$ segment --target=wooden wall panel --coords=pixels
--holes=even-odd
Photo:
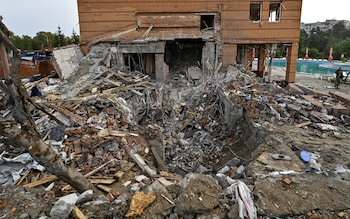
[[[121,22],[115,21],[105,22],[107,21],[104,21],[100,22],[81,22],[80,24],[80,28],[86,31],[83,32],[95,31],[93,32],[99,32],[118,31],[123,31],[129,29],[135,28],[136,24],[136,21],[127,21]]]
[[[124,12],[120,12],[118,13],[112,12],[95,12],[87,13],[89,12],[80,13],[79,18],[80,22],[95,22],[97,21],[102,22],[121,21],[125,21],[136,20],[135,16],[133,11],[128,11]]]
[[[201,37],[199,30],[199,25],[200,16],[195,15],[199,13],[216,13],[222,5],[222,13],[220,18],[221,28],[223,43],[242,42],[287,41],[296,42],[299,40],[301,8],[302,0],[283,0],[282,16],[280,22],[276,22],[272,23],[268,22],[269,5],[272,0],[259,0],[263,3],[262,22],[257,23],[249,21],[249,16],[250,2],[255,0],[226,0],[222,1],[216,0],[143,0],[82,0],[78,0],[78,5],[81,36],[82,40],[88,40],[110,32],[115,33],[133,28],[137,29],[137,17],[141,19],[142,23],[141,27],[149,27],[152,23],[154,27],[151,32],[154,36],[167,37],[173,34],[178,37],[190,36],[189,32],[197,32],[192,37]],[[194,29],[189,31],[186,29],[176,29],[181,26],[184,27],[196,27],[198,30]],[[157,14],[161,14],[167,16],[162,20],[158,19]],[[184,14],[188,17],[184,21],[179,18]],[[161,29],[161,28],[168,28],[167,32]]]
[[[234,34],[228,30],[224,30],[222,35],[223,39],[228,39],[232,38],[237,39],[243,39],[250,40],[254,39],[267,40],[287,40],[294,41],[295,39],[299,39],[300,32],[297,32],[293,29],[285,29],[281,30],[277,29],[270,29],[269,31],[258,29],[256,30],[251,30],[237,31],[236,30]]]
[[[171,14],[167,15],[159,14],[153,14],[155,15],[149,14],[151,15],[143,15],[137,16],[137,22],[139,27],[148,27],[152,25],[155,27],[172,27],[170,28],[177,27],[195,27],[200,28],[200,16],[195,15],[191,14]]]
[[[86,12],[86,11],[101,12],[118,12],[121,8],[125,7],[130,8],[137,12],[198,12],[213,11],[217,9],[218,2],[203,2],[199,1],[189,2],[188,1],[184,2],[180,1],[172,2],[168,1],[161,3],[149,1],[135,2],[137,3],[131,1],[126,3],[121,2],[105,3],[101,2],[87,3],[79,3],[81,1],[78,1],[78,5],[80,4],[79,11]]]
[[[281,29],[279,30],[288,29],[292,29],[296,30],[300,29],[300,24],[301,23],[296,20],[285,20],[282,22],[265,22],[261,23],[263,24],[250,22],[242,25],[242,21],[229,20],[231,21],[222,22],[222,29],[227,30],[235,30],[235,31],[239,30],[243,30],[247,29],[250,30],[255,29],[253,30],[260,29],[264,30],[277,29]]]

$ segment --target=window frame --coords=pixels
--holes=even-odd
[[[275,22],[279,22],[281,21],[282,7],[282,2],[278,1],[274,1],[269,3],[269,15],[268,22],[274,23]],[[277,7],[273,7],[271,6],[275,5],[278,4],[278,6]],[[273,15],[274,11],[277,14]],[[274,19],[272,18],[275,17]]]
[[[262,2],[256,1],[252,2],[250,2],[249,20],[249,21],[254,22],[261,22],[262,20]],[[259,5],[259,8],[253,8],[251,7],[255,5]],[[254,12],[256,13],[253,13]]]

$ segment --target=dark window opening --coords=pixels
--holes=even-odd
[[[261,5],[263,5],[259,2],[251,2],[250,5],[250,21],[260,21],[261,19]]]
[[[169,73],[179,73],[186,74],[187,69],[194,66],[202,68],[202,62],[201,64],[202,57],[202,53],[204,42],[200,39],[181,39],[183,40],[168,41],[166,44],[164,61],[169,67]]]
[[[281,3],[279,2],[271,2],[269,8],[269,22],[276,22],[280,21],[281,9]]]
[[[201,15],[201,23],[200,28],[201,30],[208,29],[213,29],[214,27],[215,15]]]
[[[130,72],[137,71],[150,75],[151,77],[155,77],[155,54],[149,53],[144,53],[140,54],[136,53],[126,53],[128,54],[124,54],[125,70],[130,71]]]

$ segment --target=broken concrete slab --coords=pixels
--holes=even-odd
[[[219,185],[217,181],[213,178],[206,175],[198,174],[188,174],[184,180],[183,188],[184,186],[185,190],[181,193],[176,201],[176,206],[178,210],[184,214],[201,214],[209,212],[212,209],[219,204],[220,199],[220,195],[223,189]]]
[[[66,80],[70,78],[76,67],[77,68],[78,67],[80,62],[83,57],[83,55],[79,46],[77,45],[73,45],[75,46],[63,47],[59,49],[55,49],[53,52],[53,64],[55,68],[56,72],[57,72],[61,79],[65,79]]]

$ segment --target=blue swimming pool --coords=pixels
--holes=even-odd
[[[320,67],[319,65],[321,64],[325,64],[329,63],[328,61],[324,61],[306,60],[298,60],[297,65],[297,72],[300,73],[316,74],[325,75],[333,75],[334,71],[332,68],[328,69]],[[274,59],[273,62],[273,66],[277,66],[286,67],[286,60],[284,59]]]

